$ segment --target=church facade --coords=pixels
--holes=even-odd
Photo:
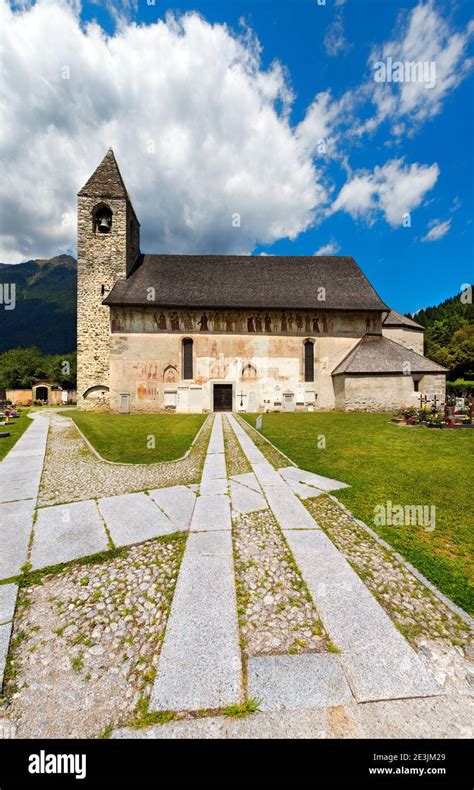
[[[378,295],[352,257],[324,257],[168,255],[143,255],[140,251],[140,226],[113,154],[111,148],[78,195],[78,407],[85,409],[108,409],[121,412],[308,411],[332,409],[386,411],[417,402],[420,393],[444,399],[446,370],[423,355],[423,327],[390,309]]]

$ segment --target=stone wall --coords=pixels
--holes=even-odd
[[[391,327],[383,326],[382,330],[382,334],[389,339],[422,355],[424,354],[424,332],[419,330],[412,329],[405,327]]]
[[[443,401],[445,396],[445,374],[432,374],[419,377],[419,392],[414,391],[413,376],[394,375],[342,375],[334,377],[336,409],[352,411],[394,411],[404,406],[419,405],[419,399],[421,392],[431,398],[436,394],[439,400]]]
[[[78,266],[77,339],[78,405],[82,408],[107,408],[109,380],[110,308],[101,304],[117,280],[125,277],[137,255],[139,242],[138,224],[132,207],[127,199],[112,199],[102,200],[98,197],[80,196],[78,200]],[[102,202],[112,210],[112,225],[110,233],[95,233],[93,225],[93,210]],[[91,388],[95,389],[84,398]]]

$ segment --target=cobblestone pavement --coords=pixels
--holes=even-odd
[[[234,475],[250,473],[252,470],[250,465],[241,449],[236,437],[230,426],[228,420],[225,416],[223,419],[223,431],[225,451],[226,460],[227,476],[230,477]]]
[[[213,419],[206,422],[186,457],[177,461],[158,464],[112,464],[98,459],[91,451],[70,418],[55,413],[50,419],[50,429],[38,500],[38,506],[50,505],[99,497],[104,497],[155,488],[190,484],[199,482]]]
[[[305,504],[309,511],[350,563],[399,629],[420,655],[430,666],[439,682],[445,687],[469,688],[474,685],[474,670],[472,642],[472,635],[466,623],[418,580],[395,556],[376,541],[355,519],[352,515],[327,496],[322,496],[306,500]]]
[[[233,529],[238,609],[244,652],[248,655],[279,653],[323,652],[328,649],[329,641],[314,604],[279,528],[270,510],[235,517]]]
[[[122,551],[122,555],[99,564],[73,566],[60,573],[44,577],[41,583],[24,587],[20,593],[11,645],[5,692],[11,703],[7,714],[16,727],[17,738],[50,738],[97,737],[108,727],[130,722],[142,697],[149,695],[185,541],[183,536],[171,539],[160,539]]]

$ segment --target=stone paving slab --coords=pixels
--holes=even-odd
[[[215,709],[239,702],[242,697],[241,662],[237,616],[231,532],[191,533],[188,538],[177,582],[151,697],[150,710],[184,710]]]
[[[0,625],[0,692],[3,687],[3,678],[5,669],[6,659],[7,658],[9,645],[12,628],[12,622]]]
[[[213,478],[201,483],[200,488],[200,495],[223,494],[228,494],[228,481],[223,478]]]
[[[310,709],[347,704],[353,701],[353,697],[337,654],[313,654],[275,655],[248,658],[248,697],[261,700],[259,707],[261,711]]]
[[[321,615],[323,622],[335,644],[342,649],[341,659],[357,702],[386,699],[432,695],[440,693],[440,687],[368,589],[343,556],[325,534],[319,530],[303,531],[283,530],[287,541]]]
[[[287,477],[286,482],[295,494],[302,499],[305,499],[315,497],[323,493],[321,490],[314,487],[298,481]]]
[[[9,464],[0,464],[0,487],[5,484],[14,482],[16,484],[31,480],[32,474],[28,468],[26,468],[24,463],[22,464],[12,462]],[[35,477],[39,477],[39,473],[36,469],[33,474]]]
[[[0,578],[5,579],[19,574],[21,567],[27,559],[29,541],[33,525],[34,505],[33,500],[29,500],[0,505],[0,541],[2,548],[0,555]]]
[[[153,489],[148,492],[150,496],[164,512],[170,520],[174,522],[177,530],[188,530],[190,525],[193,512],[196,500],[196,495],[190,487],[180,485],[161,489]]]
[[[116,739],[148,739],[152,740],[185,739],[342,739],[379,738],[440,739],[473,739],[474,702],[466,697],[452,696],[405,699],[349,705],[312,710],[263,712],[240,718],[217,716],[182,720],[140,729],[123,728],[113,731],[111,738]]]
[[[300,469],[297,467],[289,466],[279,470],[280,475],[286,479],[290,478],[307,484],[324,491],[329,491],[349,487],[348,485],[339,481]]]
[[[144,493],[137,493],[99,499],[98,504],[100,512],[109,530],[113,543],[117,546],[129,545],[142,542],[163,535],[170,534],[176,531],[176,525],[167,518],[154,501]]]
[[[43,458],[38,456],[39,457],[29,458],[25,464],[25,458],[9,459],[5,459],[0,464],[0,470],[2,475],[12,475],[20,477],[32,474],[41,476],[43,464]]]
[[[252,472],[250,473],[245,473],[231,476],[230,479],[231,480],[241,484],[257,492],[257,493],[261,493],[261,488],[254,473]]]
[[[18,589],[18,585],[14,584],[7,584],[3,585],[0,585],[0,624],[6,623],[12,620],[13,618],[15,608]]]
[[[108,542],[104,525],[94,501],[85,501],[64,505],[60,505],[44,508],[37,511],[37,518],[34,529],[34,538],[31,553],[32,568],[40,568],[76,559],[108,549]]]
[[[281,484],[278,486],[264,486],[264,491],[270,506],[278,522],[283,530],[319,530],[319,526],[311,515],[286,484]]]
[[[280,486],[285,485],[278,473],[273,468],[268,461],[265,461],[260,463],[251,463],[254,472],[261,486]]]
[[[217,454],[207,455],[203,470],[201,484],[211,479],[220,478],[227,479],[227,473],[225,459],[225,455],[222,453]]]
[[[207,451],[207,454],[224,453],[224,441],[221,415],[217,415],[215,418]]]
[[[0,503],[9,502],[13,502],[21,500],[35,499],[38,491],[39,480],[30,479],[20,480],[11,479],[10,481],[5,480],[0,482]]]
[[[268,505],[262,494],[250,488],[235,481],[231,480],[230,485],[230,489],[232,509],[239,513],[248,514],[260,510],[264,510],[268,509]]]
[[[228,496],[224,495],[202,495],[197,498],[190,529],[193,531],[208,531],[223,530],[230,531],[232,526],[231,521],[230,500]]]

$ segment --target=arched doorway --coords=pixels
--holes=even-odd
[[[47,403],[48,401],[48,387],[44,386],[38,386],[35,390],[35,398],[36,400],[40,400]]]

